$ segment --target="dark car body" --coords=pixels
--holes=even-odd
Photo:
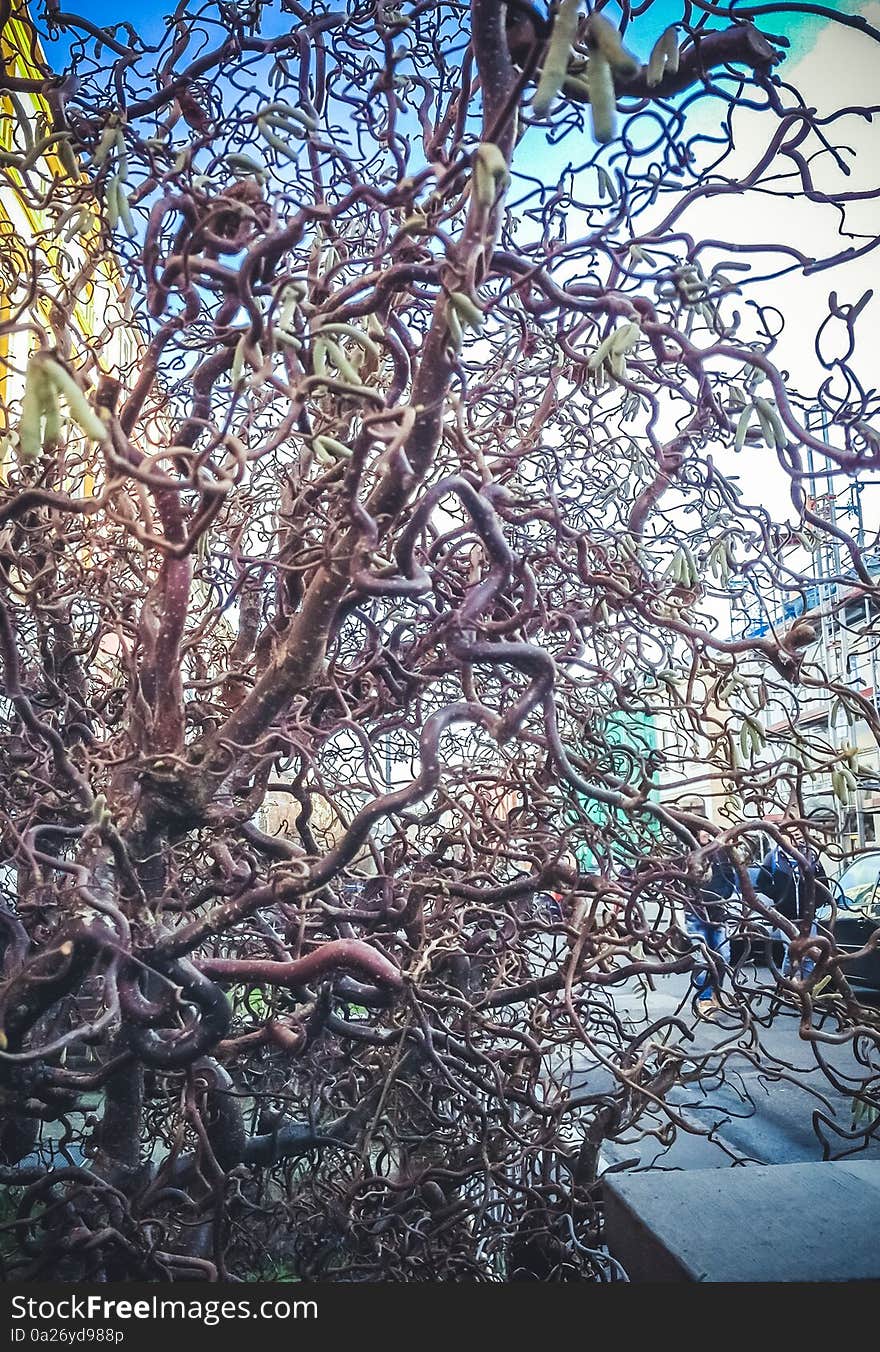
[[[841,871],[833,887],[837,904],[837,915],[832,928],[837,947],[845,953],[855,953],[864,948],[872,936],[880,927],[880,849],[861,853],[850,861]],[[841,971],[855,991],[880,993],[880,947],[876,947],[862,957],[842,963]],[[821,914],[817,917],[821,926],[823,918]]]
[[[830,886],[836,905],[836,917],[833,921],[830,906],[818,907],[816,915],[819,929],[827,934],[830,925],[836,946],[845,954],[854,954],[866,946],[872,934],[880,928],[880,850],[865,851],[849,861]],[[777,965],[781,964],[784,950],[781,941],[764,918],[752,913],[745,925],[736,926],[731,936],[731,958],[734,963],[746,959],[766,962],[771,952]],[[854,991],[860,994],[880,993],[880,946],[861,957],[843,963],[841,970]],[[750,866],[748,873],[753,886],[757,889],[759,868]],[[758,897],[769,905],[774,904],[758,891]]]

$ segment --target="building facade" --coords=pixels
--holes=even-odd
[[[800,545],[782,553],[779,576],[810,575],[810,582],[773,586],[754,576],[741,583],[731,597],[730,628],[734,638],[781,636],[796,622],[803,622],[814,638],[803,647],[802,682],[786,699],[776,690],[772,704],[754,714],[766,739],[765,757],[799,756],[804,768],[804,804],[809,814],[835,819],[837,841],[846,854],[880,841],[880,607],[880,560],[875,529],[868,527],[864,488],[841,476],[827,475],[824,492],[810,500],[811,510],[850,537],[857,549],[864,572],[861,577],[842,537],[817,530],[808,561]],[[744,675],[757,675],[757,664],[743,664]],[[871,502],[870,516],[876,515],[876,504]],[[851,774],[837,774],[844,765]]]
[[[123,377],[136,360],[141,345],[119,263],[108,243],[94,193],[63,136],[52,138],[53,113],[41,94],[5,91],[0,97],[0,478],[16,448],[17,414],[30,353],[41,346],[56,350],[90,386],[103,373]],[[23,18],[24,8],[16,5],[0,31],[0,48],[6,70],[13,76],[31,80],[42,79],[41,52]]]

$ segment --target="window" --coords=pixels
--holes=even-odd
[[[839,877],[839,884],[850,904],[860,908],[866,908],[875,900],[880,879],[880,852],[874,851],[856,859]]]

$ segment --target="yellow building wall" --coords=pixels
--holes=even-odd
[[[29,353],[40,345],[39,330],[49,346],[56,346],[59,335],[51,326],[52,300],[57,299],[66,318],[62,338],[70,349],[62,354],[90,380],[101,370],[121,376],[132,363],[140,345],[117,260],[108,249],[94,200],[73,191],[88,181],[73,179],[56,154],[50,150],[24,175],[7,158],[0,168],[0,326],[14,320],[13,330],[0,333],[0,481],[4,478],[17,424],[17,412]],[[6,94],[0,97],[0,150],[7,157],[26,151],[26,131],[21,125],[22,115],[29,120],[31,134],[42,118],[51,119],[48,103],[38,94]],[[32,32],[18,17],[8,18],[0,36],[0,47],[8,71],[30,79],[43,77],[32,52]],[[28,295],[35,271],[39,279],[39,297],[32,301]],[[76,213],[64,223],[65,208],[76,204]]]

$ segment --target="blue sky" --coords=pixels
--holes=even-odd
[[[147,40],[158,38],[163,29],[163,17],[173,9],[173,0],[142,0],[129,8],[119,5],[118,0],[75,0],[66,8],[72,12],[79,12],[96,24],[109,25],[119,22],[121,14],[132,23]],[[819,31],[828,20],[817,15],[781,12],[757,16],[755,21],[763,30],[784,34],[792,41],[791,55],[796,58],[804,53],[815,41]],[[649,11],[637,20],[631,31],[648,47],[665,27],[681,20],[683,8],[682,0],[656,0]],[[856,13],[863,8],[863,0],[830,0],[826,7],[842,13]],[[290,20],[280,12],[280,6],[276,3],[268,10],[264,23],[268,31]],[[728,6],[722,3],[720,18]],[[327,8],[343,8],[342,3]],[[539,6],[546,8],[542,0],[537,0]]]

